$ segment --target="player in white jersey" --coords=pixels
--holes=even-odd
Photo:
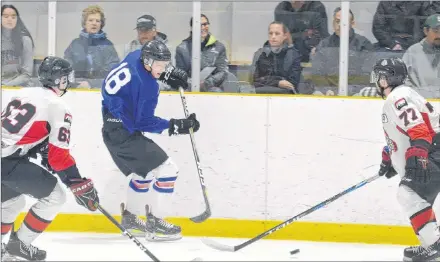
[[[34,247],[32,243],[47,227],[56,216],[66,199],[65,192],[52,172],[56,173],[60,179],[73,193],[77,202],[93,212],[99,204],[97,193],[91,180],[81,177],[77,168],[75,161],[69,152],[70,130],[72,119],[72,115],[61,97],[67,90],[74,72],[69,62],[61,58],[55,57],[45,57],[39,69],[39,79],[44,87],[27,88],[17,91],[2,111],[2,134],[1,197],[1,218],[2,252],[13,259],[36,260],[45,260],[47,252]],[[8,243],[3,243],[4,236],[9,233],[16,218],[25,206],[25,194],[39,199],[29,210],[21,226],[17,232],[12,232]]]
[[[404,261],[427,261],[440,259],[440,237],[433,208],[433,204],[440,190],[440,156],[439,115],[431,104],[414,90],[403,84],[409,75],[405,64],[400,58],[391,58],[389,59],[380,59],[374,67],[372,74],[372,81],[376,84],[379,94],[386,98],[383,106],[382,121],[387,144],[382,153],[382,161],[379,174],[388,178],[392,177],[398,173],[401,177],[397,198],[408,216],[414,231],[422,245],[405,248],[404,253]]]

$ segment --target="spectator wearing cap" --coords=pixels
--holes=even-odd
[[[213,36],[209,30],[210,21],[206,15],[202,14],[200,19],[201,27],[201,67],[202,73],[205,68],[211,68],[215,69],[204,79],[201,79],[200,87],[200,91],[213,92],[223,92],[222,86],[226,81],[229,73],[228,66],[228,61],[224,44],[219,41]],[[176,67],[186,71],[189,76],[191,75],[192,51],[192,31],[189,37],[183,40],[182,43],[177,46],[175,58],[176,62]],[[190,26],[191,28],[193,19],[191,17],[190,22]]]
[[[136,26],[135,30],[137,30],[137,39],[131,41],[130,43],[126,45],[125,52],[125,57],[129,53],[136,50],[141,48],[146,42],[153,40],[158,40],[166,44],[168,43],[167,35],[163,33],[156,30],[156,20],[153,16],[149,15],[144,15],[139,17],[136,22]]]
[[[440,98],[440,14],[435,14],[428,17],[425,21],[423,30],[426,37],[419,42],[409,47],[402,58],[408,67],[409,79],[409,83],[422,93],[424,96],[432,98]]]
[[[80,36],[72,41],[64,53],[64,58],[70,62],[75,72],[75,76],[77,80],[81,80],[77,84],[81,87],[92,87],[99,88],[101,84],[100,82],[120,60],[113,44],[107,37],[106,33],[102,31],[105,25],[105,16],[102,8],[97,5],[91,5],[83,10],[81,23],[83,28],[80,33]]]

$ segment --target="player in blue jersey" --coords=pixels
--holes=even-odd
[[[188,134],[191,127],[195,133],[200,126],[195,114],[191,114],[187,119],[173,119],[167,120],[155,116],[155,110],[158,102],[159,90],[157,79],[177,90],[181,85],[186,90],[188,77],[186,73],[170,64],[171,54],[167,47],[160,41],[153,40],[145,44],[142,49],[131,52],[122,62],[109,73],[102,85],[102,102],[103,124],[102,133],[104,142],[113,160],[123,174],[127,176],[132,175],[129,184],[126,205],[121,204],[122,218],[122,225],[131,231],[145,232],[146,239],[152,241],[159,241],[176,240],[181,238],[181,228],[166,221],[159,214],[159,198],[169,196],[173,193],[178,173],[178,169],[164,150],[157,145],[154,141],[144,136],[142,132],[156,133],[161,134],[165,129],[168,135]],[[146,209],[147,218],[145,222],[136,215],[144,205]]]

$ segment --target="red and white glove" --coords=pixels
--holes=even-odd
[[[91,179],[83,178],[75,178],[68,181],[70,189],[74,195],[77,203],[83,206],[91,211],[95,211],[98,207],[99,203],[99,199],[98,194],[95,188]]]

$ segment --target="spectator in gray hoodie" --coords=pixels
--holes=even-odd
[[[228,67],[228,61],[224,44],[219,41],[210,33],[209,28],[210,23],[208,17],[202,13],[201,18],[201,70],[208,67],[215,68],[211,74],[204,79],[201,79],[200,87],[200,91],[205,92],[223,92],[222,86],[227,78],[229,70]],[[190,36],[182,41],[182,43],[177,46],[175,55],[176,61],[176,67],[186,71],[189,76],[191,75],[192,51],[192,31]],[[191,18],[190,25],[192,28],[192,23],[193,19]]]
[[[430,98],[440,98],[440,14],[435,14],[428,17],[425,22],[424,27],[425,38],[418,43],[414,44],[407,50],[402,58],[408,67],[409,79],[410,84],[424,96]]]
[[[33,70],[33,51],[34,45],[33,40],[28,30],[21,19],[18,10],[12,5],[3,5],[1,9],[2,20],[1,45],[2,85],[11,86],[29,86]]]

